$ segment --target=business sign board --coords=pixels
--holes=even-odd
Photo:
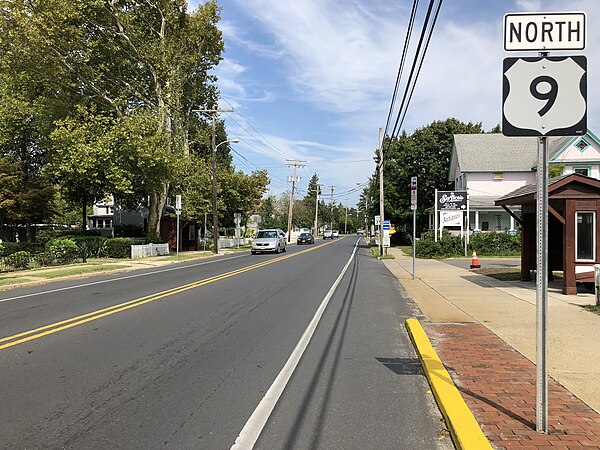
[[[547,51],[570,50],[583,50],[586,46],[586,14],[582,12],[559,12],[555,13],[509,13],[504,16],[504,51]]]
[[[440,227],[457,226],[461,226],[463,218],[463,211],[441,211],[440,216]]]
[[[505,136],[567,136],[582,135],[587,132],[587,61],[585,56],[571,56],[569,57],[548,57],[508,58],[504,59],[503,94],[503,122],[502,131]]]
[[[436,196],[436,209],[440,211],[449,210],[457,210],[459,211],[466,210],[467,204],[467,191],[437,191]]]

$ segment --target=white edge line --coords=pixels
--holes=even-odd
[[[347,270],[355,255],[359,241],[357,241],[350,257],[341,272],[324,298],[316,312],[281,371],[276,378],[248,420],[233,444],[231,450],[249,449],[253,448],[274,408],[284,390],[309,343],[324,312],[329,302]]]
[[[162,269],[144,273],[131,275],[115,278],[76,285],[33,293],[1,299],[0,298],[0,303],[31,297],[53,293],[63,291],[107,283],[140,277],[176,270],[180,270],[203,265],[211,264],[225,260],[236,259],[247,255],[245,254],[225,258],[221,258],[209,261]]]

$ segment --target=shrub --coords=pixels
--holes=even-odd
[[[131,254],[131,239],[127,238],[112,238],[106,240],[106,250],[108,258],[129,258]]]
[[[8,256],[15,253],[25,251],[33,254],[38,252],[43,251],[43,247],[36,243],[20,242],[2,242],[2,250],[1,256]]]
[[[426,258],[430,259],[437,258],[444,258],[460,256],[464,256],[464,249],[460,237],[454,236],[447,232],[443,233],[440,239],[436,242],[435,242],[433,233],[429,232],[424,234],[422,239],[416,242],[416,256],[420,258]]]
[[[79,237],[101,236],[100,231],[96,230],[80,230],[66,229],[58,230],[48,229],[46,230],[41,230],[37,232],[35,237],[36,243],[42,247],[47,248],[49,244],[52,240],[64,237],[68,237],[72,238]]]
[[[55,261],[53,256],[52,255],[49,251],[45,251],[43,252],[37,253],[34,257],[34,261],[40,266],[50,266],[54,265]]]
[[[101,236],[79,236],[74,236],[70,238],[75,242],[79,250],[79,254],[81,255],[85,252],[86,257],[98,258],[107,257],[107,250],[106,243],[108,238]]]
[[[28,269],[30,261],[31,255],[28,251],[19,251],[9,255],[4,258],[4,264],[9,267],[15,270],[22,269]]]
[[[520,255],[521,245],[521,237],[520,233],[513,235],[506,233],[497,233],[492,232],[488,233],[481,233],[472,235],[469,242],[469,248],[477,251],[478,255],[489,256],[509,256]]]
[[[69,264],[75,261],[80,253],[79,249],[73,239],[67,238],[59,238],[52,241],[49,246],[49,252],[53,259],[59,264]]]
[[[156,244],[162,243],[161,237],[154,233],[151,233],[147,235],[145,239],[145,244],[151,244],[149,243]]]

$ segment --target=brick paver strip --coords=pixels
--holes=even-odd
[[[423,324],[440,358],[452,376],[461,394],[493,446],[499,449],[539,450],[544,449],[600,449],[600,415],[550,377],[549,382],[549,433],[545,435],[535,432],[536,406],[535,365],[481,324]],[[589,380],[600,384],[600,380]]]

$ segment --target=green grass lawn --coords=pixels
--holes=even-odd
[[[83,266],[77,267],[67,267],[63,269],[59,269],[51,272],[41,273],[35,273],[35,277],[39,278],[50,279],[61,277],[83,274],[127,268],[132,266],[125,265],[109,264],[103,265]]]
[[[8,278],[1,278],[0,281],[0,285],[6,285],[17,284],[27,282],[32,280],[30,278],[22,277],[10,277]]]
[[[488,276],[503,281],[520,281],[521,274],[520,269],[506,268],[484,268],[482,269],[474,269],[473,272]]]

